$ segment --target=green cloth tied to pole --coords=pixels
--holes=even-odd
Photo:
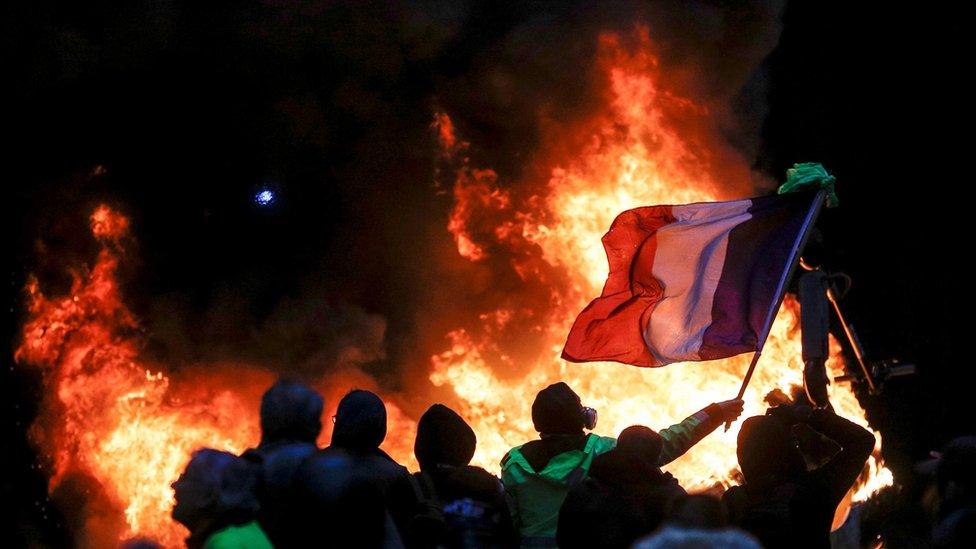
[[[796,163],[793,167],[787,170],[787,181],[778,188],[778,194],[808,190],[823,189],[827,191],[826,204],[828,208],[838,206],[839,200],[835,192],[835,186],[836,178],[827,172],[825,168],[819,163]]]

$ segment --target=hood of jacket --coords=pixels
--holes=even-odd
[[[385,406],[380,398],[373,392],[362,390],[354,390],[346,395],[339,403],[336,413],[331,445],[337,447],[360,451],[370,450],[378,448],[385,438],[387,426],[387,416]]]

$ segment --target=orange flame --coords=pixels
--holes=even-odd
[[[562,156],[542,160],[550,167],[543,191],[514,204],[509,192],[499,189],[494,172],[461,166],[455,185],[456,204],[447,228],[455,235],[459,253],[471,261],[485,260],[491,248],[514,255],[513,268],[524,280],[540,270],[526,271],[525,249],[534,245],[546,266],[564,270],[570,283],[551,287],[553,306],[536,326],[546,351],[537,361],[519,366],[523,374],[513,379],[499,376],[489,356],[498,356],[503,346],[495,326],[500,318],[510,319],[523,312],[505,308],[482,313],[483,325],[479,330],[456,329],[447,335],[451,348],[432,357],[431,383],[454,390],[462,413],[480,436],[475,462],[496,471],[499,457],[512,447],[537,437],[530,420],[530,403],[538,389],[562,379],[580,393],[585,404],[600,409],[600,433],[612,436],[632,423],[661,428],[678,421],[711,402],[734,397],[751,356],[747,355],[706,363],[675,364],[661,369],[642,369],[611,363],[565,364],[558,355],[575,315],[600,291],[607,275],[607,262],[600,238],[618,213],[637,206],[719,200],[719,189],[741,196],[752,191],[748,163],[715,138],[708,110],[667,90],[646,29],[635,32],[638,47],[630,52],[617,34],[604,34],[600,40],[600,64],[609,90],[603,110],[581,126],[582,136],[566,136],[563,141],[583,143]],[[788,394],[802,381],[797,303],[789,298],[777,317],[754,378],[745,395],[745,412],[729,432],[715,432],[668,468],[692,491],[730,484],[736,473],[735,440],[742,419],[766,411],[765,395],[776,389]],[[849,385],[831,385],[830,398],[839,413],[867,427],[865,416]],[[890,472],[872,457],[870,480],[857,491],[857,500],[892,482]],[[844,372],[838,345],[834,342],[828,367],[834,376]],[[526,181],[525,188],[540,188],[538,182]]]
[[[464,144],[457,141],[456,132],[451,118],[446,113],[435,113],[434,120],[431,125],[437,132],[438,139],[441,149],[448,152],[453,152],[459,146]]]
[[[129,228],[129,220],[117,212],[113,211],[106,205],[99,205],[90,217],[92,234],[98,239],[107,239],[117,243],[123,237],[127,235]]]
[[[146,362],[141,356],[142,340],[136,319],[122,301],[116,274],[122,252],[120,240],[128,236],[128,219],[103,204],[91,216],[91,230],[103,246],[92,269],[73,272],[72,292],[63,298],[43,295],[36,277],[27,283],[29,317],[22,330],[22,342],[15,354],[15,361],[43,369],[46,384],[53,389],[31,434],[39,448],[52,448],[50,489],[58,488],[70,475],[82,475],[96,480],[118,516],[91,516],[77,543],[87,547],[111,546],[120,540],[138,536],[150,537],[168,547],[178,547],[189,533],[169,517],[174,501],[171,483],[179,476],[194,449],[212,447],[237,453],[259,442],[258,406],[261,392],[273,381],[269,372],[242,365],[216,365],[194,370],[179,379]],[[324,381],[321,389],[329,398],[330,416],[340,396],[353,387],[376,389],[374,381],[349,370]],[[393,404],[389,406],[390,431],[414,432],[416,425]],[[394,439],[385,448],[400,457],[408,455],[413,446]]]
[[[70,472],[88,475],[100,483],[110,501],[123,513],[125,526],[115,535],[120,538],[149,533],[167,545],[178,545],[186,533],[168,517],[174,500],[169,485],[184,467],[192,450],[204,446],[244,450],[246,442],[257,440],[255,408],[228,389],[217,384],[201,391],[207,398],[185,400],[172,397],[170,377],[141,360],[136,320],[121,301],[115,276],[118,263],[117,253],[105,246],[90,272],[75,272],[70,296],[50,299],[41,292],[37,280],[32,278],[27,285],[30,317],[23,330],[23,343],[15,354],[16,361],[42,367],[49,374],[45,381],[55,389],[47,408],[58,411],[59,419],[50,430],[32,433],[47,447],[53,448],[51,488],[58,486]],[[116,243],[127,234],[128,220],[103,205],[91,217],[92,233],[105,244]],[[114,541],[103,532],[89,532],[86,544],[97,545]]]
[[[482,262],[497,254],[509,254],[511,270],[523,281],[541,283],[547,309],[512,303],[479,312],[480,327],[450,330],[447,349],[431,357],[430,382],[455,394],[457,408],[477,432],[479,442],[474,462],[494,471],[507,449],[536,437],[528,410],[536,392],[549,383],[564,379],[600,412],[599,433],[613,435],[632,423],[661,428],[709,403],[734,396],[749,357],[647,370],[614,364],[567,364],[557,358],[575,314],[599,291],[607,272],[600,238],[617,212],[640,205],[730,198],[752,192],[748,163],[723,143],[709,110],[669,90],[646,29],[639,29],[629,50],[619,35],[600,36],[599,72],[606,84],[604,107],[568,128],[552,127],[537,162],[543,181],[527,181],[525,187],[546,189],[526,196],[499,187],[496,172],[462,166],[454,185],[455,207],[447,223],[462,257]],[[122,300],[116,275],[130,221],[104,205],[91,217],[91,230],[103,246],[92,268],[73,271],[73,285],[69,296],[47,297],[34,277],[27,282],[28,316],[15,357],[18,363],[40,368],[50,392],[31,434],[38,447],[54,449],[50,458],[52,490],[76,474],[96,480],[116,515],[91,519],[79,544],[101,547],[132,536],[147,536],[167,546],[178,546],[188,532],[169,518],[174,499],[170,486],[196,448],[206,446],[238,452],[259,441],[257,412],[260,393],[273,381],[266,371],[248,365],[228,364],[172,372],[143,358],[139,324]],[[746,398],[745,417],[764,412],[764,396],[775,388],[788,393],[801,379],[796,302],[788,300],[779,315]],[[727,433],[715,432],[669,467],[691,491],[730,483],[735,471],[734,444],[740,421]],[[396,459],[414,468],[412,445],[416,423],[388,399],[390,436],[383,447]],[[541,356],[518,367],[519,376],[502,375],[516,366],[504,348],[506,329],[520,321],[531,325],[531,335],[543,343]],[[347,369],[317,383],[331,409],[346,390],[356,387],[378,390],[374,381],[356,369]],[[832,385],[829,394],[838,413],[866,426],[865,416],[849,386]],[[447,114],[437,114],[434,125],[446,155],[467,149]],[[868,479],[853,497],[861,500],[892,481],[890,472],[872,457]],[[835,341],[828,366],[834,375],[843,369]],[[331,422],[326,421],[321,443],[328,440]]]

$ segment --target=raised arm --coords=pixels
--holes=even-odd
[[[659,431],[663,444],[658,464],[662,466],[673,461],[682,455],[698,442],[713,431],[724,422],[735,420],[743,411],[743,400],[735,399],[711,404],[688,417],[679,423]]]
[[[828,488],[832,497],[839,502],[857,479],[872,451],[876,441],[875,436],[868,430],[828,410],[817,409],[811,413],[806,423],[813,429],[837,443],[842,449],[825,464],[812,472],[820,479],[820,483]]]

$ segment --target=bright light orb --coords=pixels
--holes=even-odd
[[[255,194],[254,199],[255,203],[261,206],[267,206],[271,204],[275,201],[276,197],[275,193],[268,189],[263,189]]]

